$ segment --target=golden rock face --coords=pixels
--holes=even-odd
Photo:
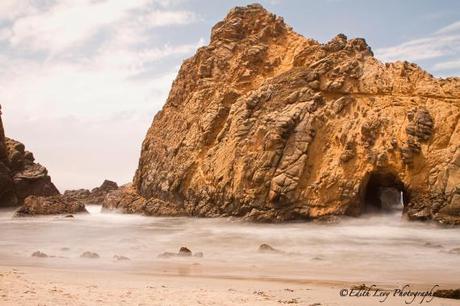
[[[314,218],[332,215],[358,215],[366,211],[369,198],[381,188],[391,187],[403,192],[405,211],[411,218],[430,219],[452,223],[460,223],[460,82],[459,78],[437,79],[414,64],[402,62],[384,64],[377,60],[363,39],[347,39],[342,33],[324,45],[295,33],[285,22],[256,4],[231,10],[225,19],[213,27],[210,45],[199,49],[195,55],[183,63],[163,110],[156,115],[142,146],[142,153],[132,187],[127,187],[125,193],[104,206],[123,208],[128,212],[141,212],[158,215],[240,216],[259,221],[277,221]]]

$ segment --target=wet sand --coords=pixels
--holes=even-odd
[[[460,301],[436,298],[428,299],[421,303],[421,298],[398,297],[390,296],[381,304],[382,297],[341,297],[339,293],[342,288],[350,288],[353,284],[347,283],[320,281],[291,281],[271,279],[245,278],[205,277],[171,275],[155,275],[147,273],[142,274],[117,271],[99,271],[71,270],[31,267],[24,267],[16,268],[0,266],[0,305],[7,305],[193,305],[352,305],[405,305],[413,300],[412,304],[446,305],[460,305]],[[430,285],[411,286],[413,290],[429,290]],[[381,284],[379,288],[392,289]]]

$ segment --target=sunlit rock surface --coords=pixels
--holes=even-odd
[[[404,210],[411,219],[432,219],[449,223],[460,223],[460,132],[458,123],[460,116],[460,82],[458,78],[437,79],[414,64],[406,62],[382,63],[374,57],[370,48],[362,38],[349,39],[341,33],[324,45],[297,34],[278,17],[268,12],[259,5],[233,8],[224,20],[213,26],[210,44],[199,49],[195,55],[184,62],[172,87],[166,104],[156,116],[143,143],[139,166],[134,179],[134,188],[106,196],[107,201],[123,211],[162,215],[221,216],[238,216],[253,220],[268,222],[322,217],[332,215],[359,215],[367,211],[370,205],[379,206],[377,192],[382,188],[394,188],[403,193]]]

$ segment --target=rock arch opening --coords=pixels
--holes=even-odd
[[[361,194],[361,211],[364,213],[389,213],[399,211],[403,212],[406,205],[409,201],[409,194],[403,183],[398,176],[390,172],[371,172]]]

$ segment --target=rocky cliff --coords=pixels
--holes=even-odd
[[[411,218],[430,219],[452,223],[460,222],[460,82],[459,78],[437,79],[411,62],[383,63],[376,59],[363,38],[349,39],[341,33],[324,45],[297,34],[279,18],[258,5],[233,8],[223,21],[213,27],[209,45],[199,49],[195,55],[183,63],[164,108],[155,117],[143,143],[141,155],[133,186],[119,190],[106,198],[105,208],[159,215],[225,216],[239,216],[261,221],[277,221],[314,218],[333,215],[359,215],[379,201],[378,193],[381,188],[393,188],[403,193],[405,211]]]
[[[5,206],[14,206],[22,204],[25,198],[32,195],[39,196],[50,196],[59,194],[59,192],[51,181],[46,168],[39,164],[34,162],[34,157],[32,153],[25,150],[25,146],[21,143],[15,140],[5,137],[4,127],[1,118],[1,110],[0,113],[0,207]]]

